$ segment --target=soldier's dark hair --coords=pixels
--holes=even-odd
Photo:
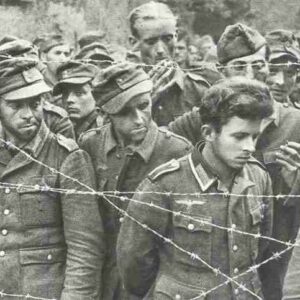
[[[269,116],[273,113],[273,101],[268,87],[263,83],[256,80],[252,80],[241,77],[235,77],[223,80],[206,91],[200,105],[200,110],[199,110],[201,118],[203,124],[209,124],[213,125],[217,132],[221,131],[222,126],[226,124],[232,117],[236,116],[242,119],[257,120],[265,118]]]
[[[131,32],[133,36],[139,38],[138,34],[137,23],[140,22],[140,24],[147,20],[164,19],[162,18],[173,20],[176,27],[177,25],[177,18],[166,4],[152,1],[149,2],[139,6],[132,10],[128,17]]]

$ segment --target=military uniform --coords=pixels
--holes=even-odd
[[[256,234],[270,235],[272,222],[272,201],[268,198],[251,197],[246,195],[268,195],[272,192],[270,179],[266,172],[256,160],[250,160],[241,172],[235,176],[234,182],[231,190],[226,189],[204,161],[200,151],[196,147],[191,154],[177,160],[173,160],[160,166],[150,173],[138,188],[134,198],[139,201],[161,207],[167,210],[171,210],[174,214],[146,205],[130,202],[127,211],[128,215],[165,237],[175,242],[179,247],[196,254],[208,264],[231,277],[235,276],[246,271],[251,266],[255,264],[258,257],[265,248],[266,243],[258,244],[258,240],[244,235],[217,229],[201,221]],[[117,247],[118,264],[126,288],[141,299],[191,299],[225,282],[226,278],[216,274],[204,264],[159,238],[143,227],[132,221],[129,217],[125,217],[120,230]],[[231,283],[217,289],[204,298],[217,300],[236,299],[257,299],[234,284]],[[257,272],[251,272],[238,278],[237,281],[244,285],[258,296],[262,296],[260,282]],[[183,213],[199,221],[192,220],[183,216]],[[241,196],[228,196],[229,192]],[[221,193],[218,195],[209,195],[209,193]]]
[[[194,73],[184,73],[181,69],[177,68],[173,77],[174,83],[168,90],[160,94],[158,98],[153,102],[152,109],[153,118],[156,123],[160,126],[166,126],[173,121],[178,117],[182,115],[186,112],[191,110],[193,107],[198,106],[205,91],[210,86],[209,82],[199,75]]]
[[[275,154],[281,145],[284,145],[287,141],[300,142],[300,138],[298,131],[300,124],[300,111],[285,104],[281,104],[274,101],[274,108],[275,112],[272,116],[264,121],[262,132],[257,142],[256,158],[264,164],[271,175],[274,193],[276,195],[299,194],[299,189],[298,182],[296,179],[294,187],[290,188],[285,182],[281,174],[281,170],[276,161]],[[299,228],[300,218],[300,207],[298,204],[287,197],[283,197],[274,203],[274,223],[273,238],[288,242],[295,240]],[[265,297],[270,300],[281,299],[283,283],[291,254],[291,250],[283,255],[280,259],[272,261],[261,268],[261,278],[265,289]],[[200,134],[201,121],[199,111],[194,111],[188,113],[171,124],[170,123],[169,129],[193,141],[201,139]],[[273,255],[272,253],[281,251],[286,247],[278,243],[271,243],[269,250],[265,255],[265,259]]]
[[[67,112],[62,108],[53,104],[49,103],[48,101],[44,101],[44,107],[43,105],[44,114],[44,118],[45,122],[51,131],[56,134],[61,134],[68,138],[72,138],[75,139],[75,137],[74,128],[72,123],[68,116]]]
[[[172,133],[158,128],[155,122],[151,121],[144,138],[137,146],[132,144],[125,146],[121,146],[117,139],[112,122],[99,128],[92,129],[82,135],[79,142],[82,148],[88,152],[92,159],[96,174],[97,180],[97,188],[101,191],[117,191],[112,194],[118,196],[126,196],[130,198],[138,185],[147,175],[151,171],[160,164],[165,162],[173,158],[177,158],[187,153],[191,149],[191,145],[187,140]],[[100,80],[100,84],[97,87],[98,93],[102,93],[100,98],[103,102],[102,109],[108,114],[111,112],[118,113],[127,102],[140,94],[141,90],[150,94],[151,88],[151,82],[145,72],[140,68],[133,65],[122,65],[114,65],[108,72],[106,80]],[[107,253],[103,273],[103,300],[115,299],[125,300],[129,297],[122,288],[120,277],[117,269],[115,248],[120,226],[124,216],[120,213],[104,199],[100,199],[100,210],[103,219],[107,248]],[[109,199],[122,210],[126,210],[128,202],[121,202],[119,198],[111,196]],[[119,195],[118,192],[124,192]]]
[[[63,299],[98,299],[101,267],[104,249],[102,225],[96,202],[93,196],[85,196],[73,194],[62,194],[46,190],[50,188],[84,190],[85,188],[70,180],[27,158],[21,153],[7,147],[1,142],[0,153],[0,170],[2,186],[1,193],[0,210],[2,214],[1,220],[0,275],[1,288],[5,293],[29,295],[37,297]],[[35,139],[23,149],[43,164],[77,180],[84,184],[91,185],[93,181],[90,159],[86,153],[79,149],[75,142],[60,135],[55,136],[43,123]],[[11,189],[9,184],[20,184],[19,189]]]
[[[141,145],[136,149],[124,148],[119,147],[112,133],[111,123],[97,129],[93,129],[82,135],[80,143],[81,147],[89,153],[92,159],[96,173],[97,179],[97,188],[101,191],[113,191],[128,192],[128,194],[123,196],[131,197],[133,192],[141,181],[145,178],[147,174],[157,166],[173,158],[177,158],[188,152],[191,147],[190,143],[174,134],[158,128],[154,122],[153,122],[145,139]],[[103,219],[106,239],[108,247],[107,257],[104,268],[104,280],[103,284],[104,290],[104,299],[116,299],[120,282],[117,269],[115,252],[116,242],[123,216],[113,207],[103,199],[100,203],[100,210]],[[122,202],[114,196],[109,199],[123,210],[126,210],[128,202]]]
[[[90,159],[87,153],[80,149],[74,141],[59,134],[52,133],[43,121],[35,123],[39,126],[32,137],[28,136],[27,140],[22,141],[21,151],[11,143],[11,137],[7,133],[7,121],[2,123],[3,132],[0,145],[0,176],[1,185],[0,210],[1,214],[0,257],[0,274],[1,290],[8,294],[19,295],[29,295],[40,298],[52,298],[64,300],[77,299],[100,299],[101,268],[104,250],[103,227],[95,196],[54,191],[50,189],[74,190],[88,190],[83,185],[94,187],[94,175]],[[21,105],[30,98],[39,97],[49,89],[43,80],[41,75],[29,60],[11,59],[9,65],[6,76],[0,78],[0,93],[2,101],[20,101]],[[2,106],[1,121],[7,112]],[[28,119],[34,117],[33,113],[26,115]],[[31,80],[25,80],[29,72]],[[22,115],[17,121],[24,120]],[[4,74],[5,69],[0,68]],[[32,159],[23,153],[27,153]]]

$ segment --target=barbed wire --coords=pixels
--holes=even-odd
[[[18,294],[10,294],[3,292],[5,291],[0,291],[0,298],[6,297],[11,298],[17,298],[26,299],[43,300],[58,300],[53,298],[54,299],[45,298],[33,296],[29,294],[24,295]]]
[[[227,279],[226,284],[232,283],[238,286],[242,290],[251,294],[257,299],[263,299],[257,295],[242,284],[241,284],[234,279],[220,271],[219,269],[212,266],[205,261],[195,253],[186,250],[180,246],[170,239],[165,237],[148,226],[140,222],[131,216],[124,210],[123,210],[116,205],[101,191],[100,194],[108,203],[125,216],[129,218],[134,222],[146,230],[151,232],[180,251],[190,256],[192,260],[198,260],[218,276],[219,275]],[[90,193],[97,195],[99,193],[89,186],[81,182],[77,179],[69,176],[53,168],[34,158],[28,153],[22,149],[21,149],[10,142],[0,138],[0,140],[9,147],[11,147],[17,150],[24,155],[29,159],[38,164],[50,170],[50,172],[60,175],[71,180],[77,184],[84,187],[89,190]],[[275,253],[273,257],[268,259],[269,262],[271,259],[275,259],[280,257],[280,253]],[[45,298],[39,298],[33,297],[29,295],[25,295],[25,297],[33,299],[40,299],[45,300]],[[248,271],[253,271],[254,267],[260,268],[261,264],[255,266],[251,266]],[[17,184],[17,187],[20,188],[23,184]],[[47,190],[51,189],[51,187],[46,187],[46,191]],[[71,190],[71,192],[79,192],[76,190]],[[34,188],[39,188],[39,186],[35,185]],[[283,251],[288,251],[289,247]],[[295,246],[290,244],[291,248]],[[24,295],[16,295],[20,296],[24,297]],[[61,191],[63,189],[57,189]],[[260,236],[256,237],[260,239]]]
[[[227,231],[229,233],[235,233],[251,237],[257,239],[263,239],[281,244],[287,246],[300,247],[300,243],[295,243],[283,241],[267,236],[262,235],[259,233],[256,234],[240,230],[233,227],[228,228],[209,222],[205,220],[200,220],[184,213],[180,211],[175,211],[156,205],[152,203],[143,202],[135,199],[124,196],[117,196],[116,193],[122,193],[117,191],[94,191],[92,192],[69,189],[53,188],[46,185],[43,186],[39,185],[29,185],[10,183],[4,182],[0,182],[0,189],[5,189],[8,187],[18,190],[22,188],[44,192],[51,192],[63,194],[69,194],[92,195],[96,195],[100,197],[107,196],[119,199],[121,202],[128,201],[158,209],[159,210],[170,213],[176,216],[181,216],[202,225],[207,225],[218,229]],[[213,195],[230,196],[232,195],[240,197],[250,195],[241,194],[240,195],[227,193],[228,194],[220,193],[193,193],[190,195]],[[158,193],[160,194],[170,196],[178,194],[179,193]],[[142,194],[151,194],[151,192],[144,192],[138,191],[135,193]],[[250,196],[256,197],[256,195],[251,195]]]
[[[73,58],[67,61],[86,64],[97,63],[95,64],[104,63],[108,63],[112,65],[125,62],[127,63],[146,68],[155,68],[178,69],[186,72],[191,71],[198,71],[205,70],[209,67],[212,71],[228,69],[241,68],[246,67],[248,63],[242,63],[242,62],[234,64],[230,64],[222,65],[218,63],[202,61],[199,62],[199,66],[188,68],[181,68],[175,61],[169,60],[164,60],[167,65],[155,64],[148,64],[141,62],[135,62],[130,60],[126,60],[126,57],[122,60],[117,60],[113,61],[109,60],[100,60],[87,58],[77,59]],[[256,67],[276,66],[277,67],[288,66],[286,67],[295,66],[300,69],[300,62],[293,62],[289,61],[285,63],[273,63],[266,61],[256,62],[250,63],[251,66]],[[17,60],[19,58],[20,61],[26,59],[26,60],[47,65],[47,63],[61,63],[61,61],[51,60],[47,61],[47,60],[38,59],[34,58],[26,57],[17,57],[0,55],[0,58],[3,59],[13,58]]]

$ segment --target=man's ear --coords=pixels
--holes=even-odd
[[[129,43],[131,47],[131,50],[134,51],[138,51],[139,49],[139,40],[135,37],[132,35],[130,36],[129,37]]]
[[[207,142],[212,142],[215,138],[216,134],[216,130],[215,129],[212,125],[208,124],[206,124],[201,127],[201,131],[203,139]]]

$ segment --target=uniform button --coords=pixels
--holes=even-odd
[[[6,187],[4,191],[6,194],[9,194],[11,190],[9,189],[11,188]]]
[[[236,224],[232,224],[231,228],[232,226],[232,229],[236,229],[237,228]]]
[[[8,230],[6,229],[4,229],[1,231],[3,236],[6,236],[8,234]]]
[[[162,106],[158,106],[158,109],[161,110],[164,108]]]
[[[118,180],[119,176],[117,175],[116,174],[115,179]]]
[[[121,155],[117,153],[116,156],[119,160],[121,157]]]
[[[238,249],[238,246],[237,245],[233,245],[233,248],[232,248],[235,253]]]
[[[239,294],[239,290],[237,289],[235,289],[234,292],[235,295],[238,295]]]
[[[175,297],[176,300],[180,300],[181,299],[181,295],[180,294],[176,294]]]
[[[189,225],[188,223],[188,230],[193,231],[195,227],[194,224],[190,223]]]
[[[4,257],[5,255],[5,251],[1,250],[3,251],[0,251],[0,257]]]
[[[234,269],[234,274],[238,274],[239,273],[239,269],[237,268]]]
[[[120,217],[119,220],[120,224],[121,223],[124,221],[124,217]]]
[[[52,258],[52,254],[48,254],[47,256],[47,260],[50,261],[51,261],[53,257]]]
[[[289,104],[285,102],[283,105],[285,108],[289,107]]]
[[[7,215],[6,216],[10,214],[10,210],[8,209],[4,209],[3,213],[5,214],[3,215]]]

